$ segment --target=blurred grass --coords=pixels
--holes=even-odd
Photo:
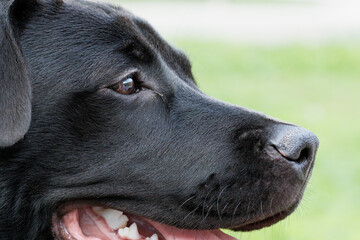
[[[249,46],[207,41],[177,39],[173,41],[175,45],[185,50],[192,60],[194,73],[197,81],[202,90],[212,96],[238,105],[245,106],[265,113],[274,117],[300,125],[316,133],[320,140],[320,146],[314,171],[303,201],[297,211],[290,217],[271,228],[249,233],[231,233],[239,239],[320,240],[359,239],[360,233],[359,223],[360,209],[360,58],[360,45],[351,43],[328,44],[319,46],[300,46],[296,45],[280,46]]]

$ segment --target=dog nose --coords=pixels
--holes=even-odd
[[[301,163],[305,161],[310,162],[315,158],[315,155],[319,145],[319,141],[315,134],[307,130],[297,126],[287,125],[281,125],[276,128],[274,132],[273,138],[271,142],[274,148],[285,158],[289,161],[297,163]]]

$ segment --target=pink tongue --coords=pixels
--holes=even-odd
[[[163,225],[159,223],[147,220],[164,236],[166,240],[217,240],[236,240],[236,239],[226,234],[219,230],[202,230],[204,231],[196,230],[187,230],[176,228],[171,226]]]

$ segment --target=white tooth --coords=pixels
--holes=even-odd
[[[148,236],[145,240],[151,240]]]
[[[121,238],[128,238],[129,233],[129,229],[130,228],[126,227],[122,229],[120,229],[119,228],[118,233]]]
[[[158,240],[158,235],[157,234],[153,234],[150,239],[151,240]]]
[[[123,212],[117,210],[111,209],[106,209],[96,208],[98,209],[93,208],[95,212],[96,212],[103,217],[106,221],[109,227],[115,230],[122,228],[126,226],[129,219],[128,218],[126,215],[123,215]]]
[[[126,215],[122,215],[118,220],[118,223],[119,227],[117,228],[122,228],[126,227],[129,220],[127,216]]]
[[[134,223],[130,226],[129,231],[129,235],[127,236],[129,239],[136,240],[140,239],[140,235],[138,231],[137,225],[138,224]]]

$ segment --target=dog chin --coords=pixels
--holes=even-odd
[[[232,227],[231,230],[236,231],[248,232],[249,231],[258,230],[267,227],[271,226],[284,219],[294,212],[299,203],[299,201],[293,205],[289,208],[285,210],[273,214],[269,216],[258,219],[251,222],[236,227]]]

